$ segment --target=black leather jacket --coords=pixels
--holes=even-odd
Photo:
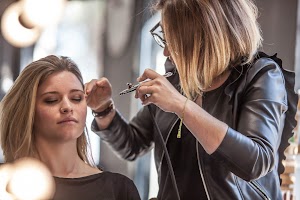
[[[246,65],[233,68],[223,94],[220,98],[216,99],[217,109],[211,110],[205,106],[203,101],[203,108],[213,116],[229,125],[226,136],[216,151],[210,155],[206,153],[197,141],[197,148],[199,168],[201,174],[208,199],[229,200],[238,199],[249,200],[270,199],[275,200],[282,199],[278,171],[283,172],[281,163],[283,151],[279,152],[283,132],[287,132],[291,135],[293,127],[296,123],[294,119],[295,108],[292,113],[287,114],[288,105],[286,84],[282,68],[272,58],[265,55],[258,59],[251,65]],[[147,107],[143,107],[129,123],[117,113],[108,129],[100,131],[94,121],[91,129],[117,151],[120,156],[131,161],[148,151],[155,145],[155,161],[159,179],[161,175],[161,166],[164,153],[155,128]],[[159,128],[166,142],[178,118],[175,114],[165,112],[154,105],[150,105]],[[178,81],[178,76],[173,76],[168,79],[175,87],[179,88]],[[287,140],[283,146],[284,150],[287,145]],[[288,117],[289,122],[284,121]]]

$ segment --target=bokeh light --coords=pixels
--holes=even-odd
[[[32,26],[46,27],[58,23],[63,13],[66,2],[66,0],[23,0],[24,4],[24,9],[22,14],[25,20]]]
[[[19,19],[23,11],[23,6],[22,2],[15,2],[10,5],[4,12],[2,16],[1,23],[1,29],[3,37],[11,44],[16,47],[24,47],[32,45],[38,38],[40,35],[40,28],[36,27],[29,28],[25,28],[20,22]]]
[[[50,172],[46,166],[38,160],[30,158],[23,158],[18,160],[12,164],[4,164],[0,169],[0,174],[1,178],[0,185],[0,198],[1,195],[7,199],[11,197],[14,199],[23,200],[33,200],[50,199],[54,196],[55,186],[54,180]]]

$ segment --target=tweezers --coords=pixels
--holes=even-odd
[[[145,79],[147,80],[142,81],[135,85],[130,86],[132,85],[127,86],[130,88],[124,90],[119,93],[119,95],[121,95],[129,93],[135,91],[140,85],[140,84],[151,80],[149,79]],[[174,74],[171,72],[167,72],[167,73],[163,75],[163,76],[167,78],[168,77],[172,76]]]

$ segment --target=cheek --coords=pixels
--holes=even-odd
[[[36,117],[39,119],[47,120],[53,118],[52,116],[54,115],[50,113],[52,113],[52,109],[43,109],[45,110],[40,110],[36,113]]]
[[[36,108],[34,122],[34,124],[33,124],[35,128],[42,127],[45,123],[46,125],[48,124],[49,126],[49,122],[52,121],[53,121],[53,111],[50,107],[50,109]]]
[[[87,108],[83,108],[85,109],[82,109],[80,116],[83,121],[85,121],[87,116]]]
[[[81,118],[79,119],[85,123],[87,115],[87,105],[85,104],[81,104],[83,105],[78,106],[78,114],[79,116],[77,117]]]

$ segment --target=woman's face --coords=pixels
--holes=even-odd
[[[173,64],[175,64],[170,52],[169,51],[168,47],[168,43],[167,40],[163,51],[163,55],[169,58]],[[163,25],[161,21],[160,26],[162,30],[163,34],[164,35],[165,35]]]
[[[173,65],[176,65],[168,49],[168,48],[167,44],[164,49],[163,54],[165,56],[171,61]]]
[[[51,75],[39,86],[37,91],[35,111],[34,128],[34,133],[37,138],[42,138],[52,142],[62,142],[72,140],[76,140],[83,132],[85,125],[87,110],[87,106],[83,89],[81,83],[73,73],[66,71],[58,72]]]

